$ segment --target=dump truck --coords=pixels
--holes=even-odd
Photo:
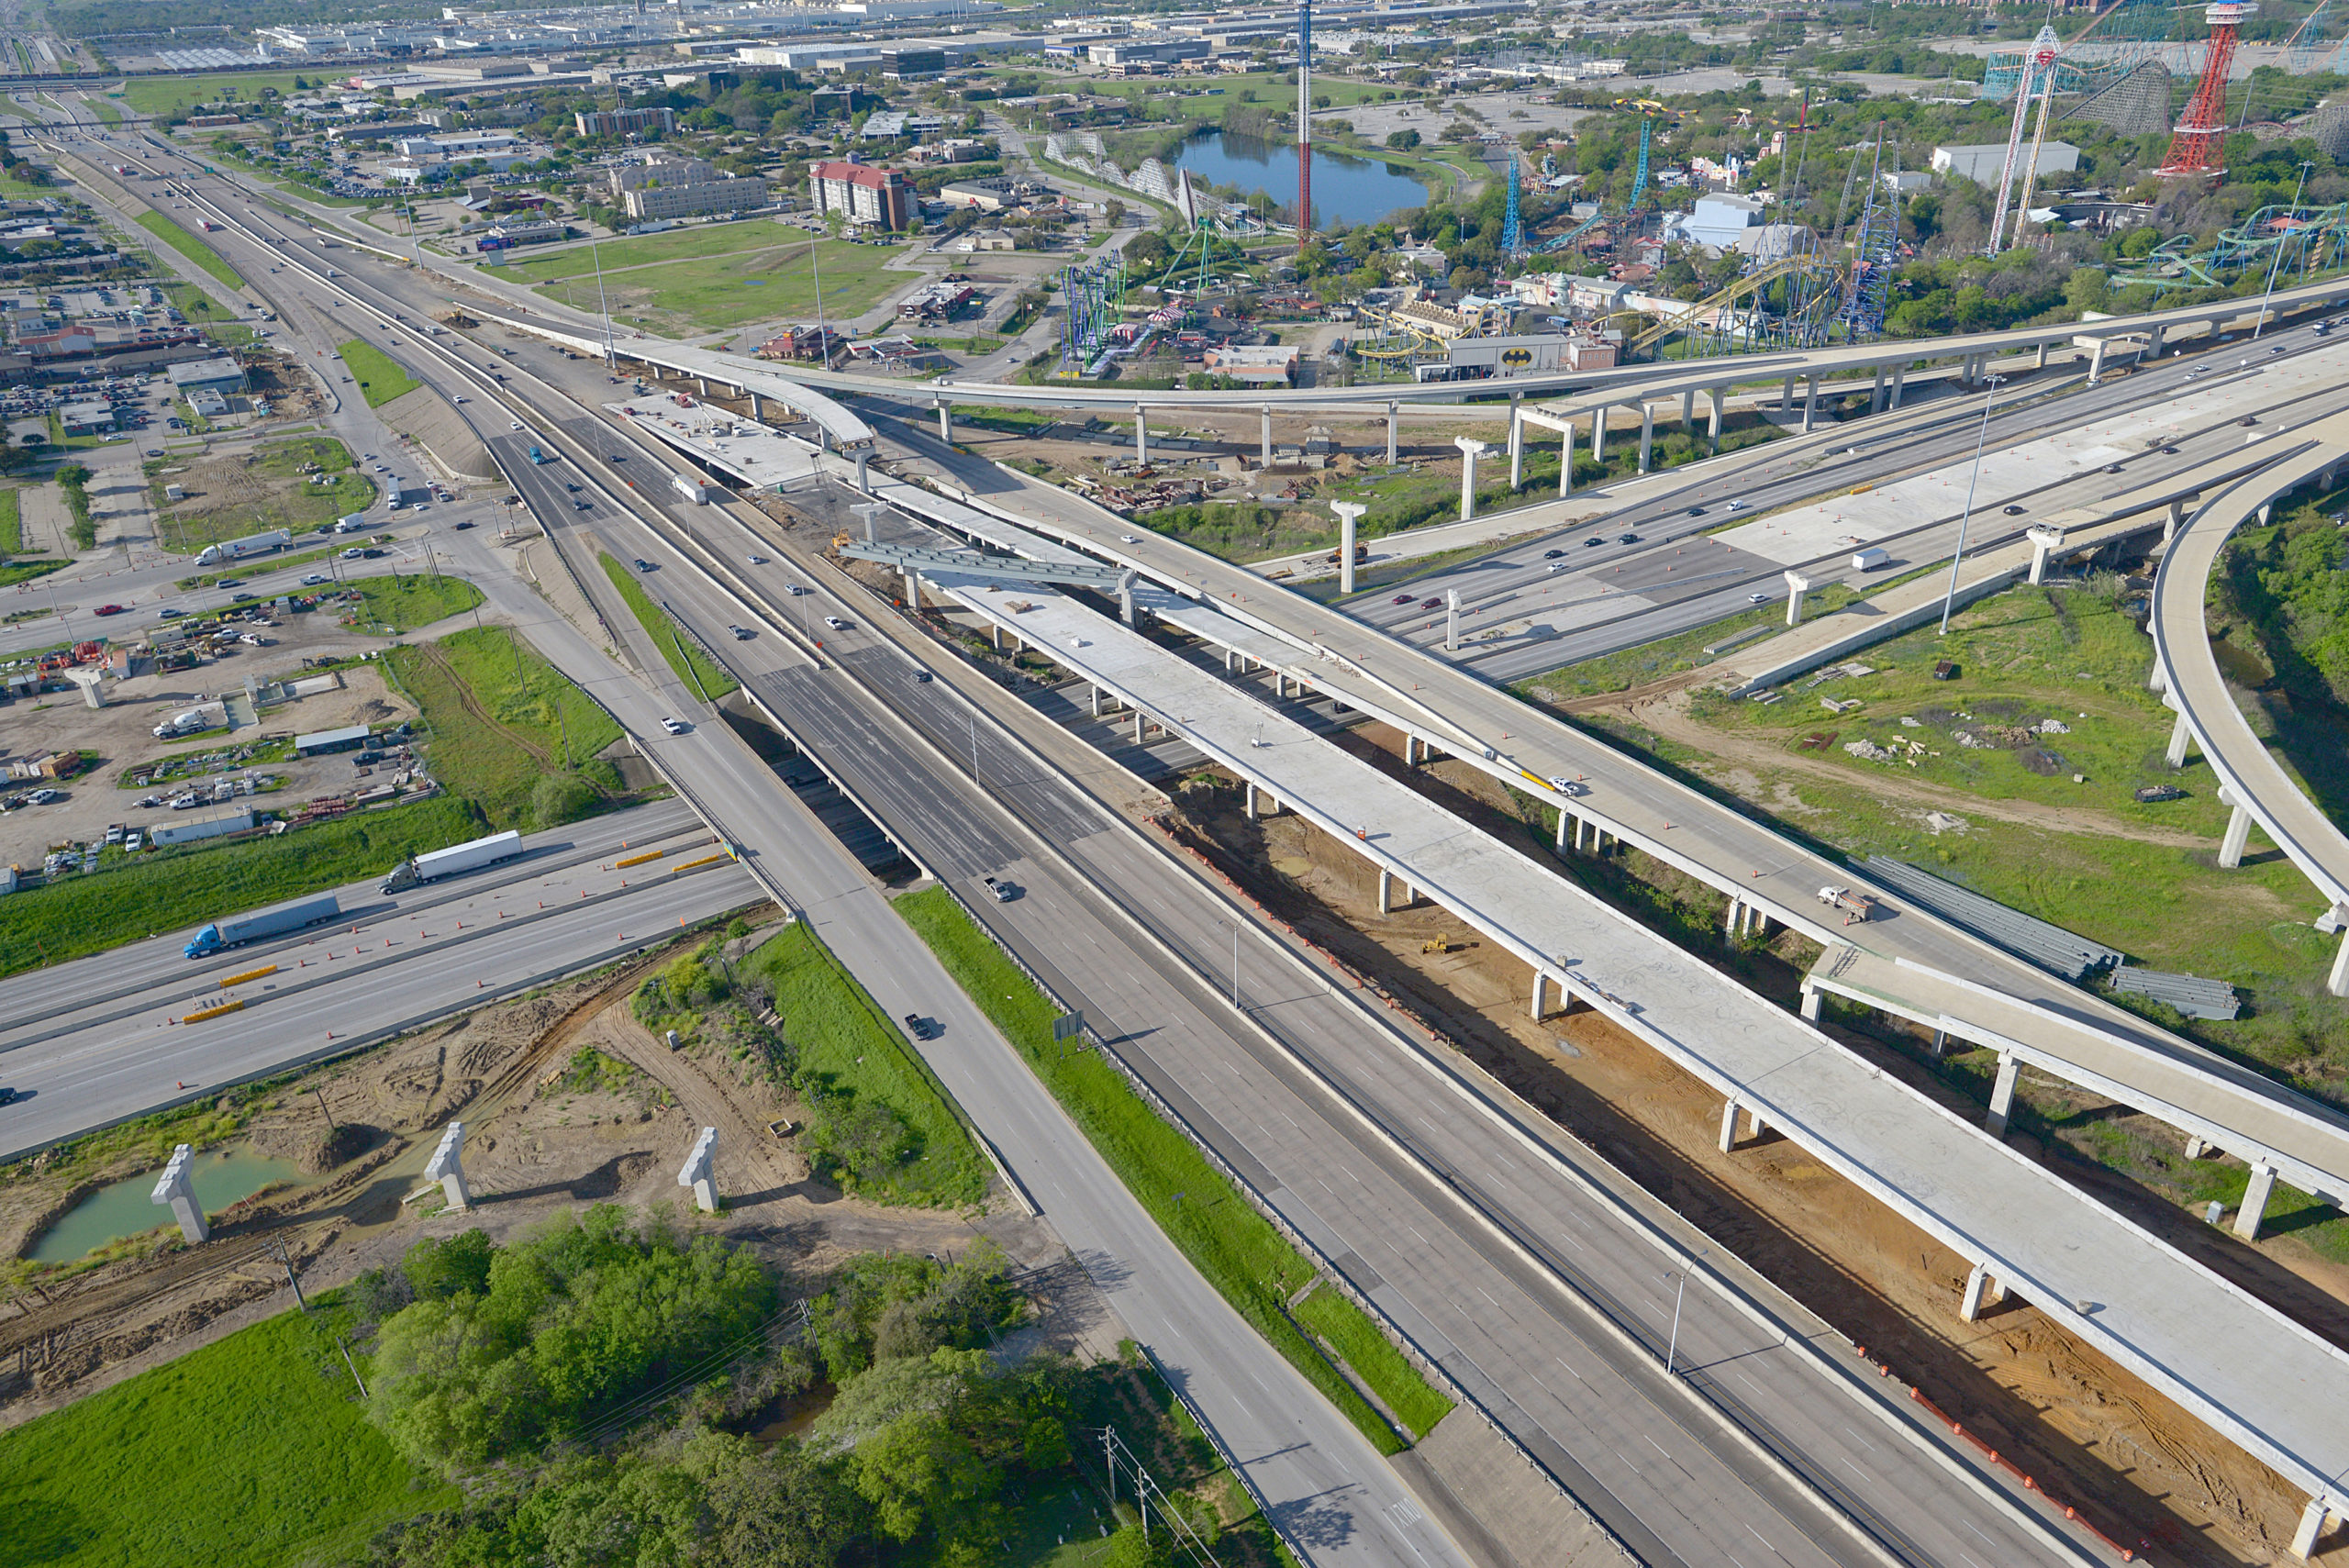
[[[524,851],[519,832],[509,830],[406,858],[396,865],[380,886],[383,894],[392,894],[514,858]]]
[[[1875,903],[1871,896],[1837,886],[1825,886],[1818,892],[1819,902],[1845,913],[1845,924],[1867,921]]]
[[[184,948],[184,956],[193,961],[247,943],[300,929],[337,917],[341,913],[337,896],[329,892],[200,928]]]

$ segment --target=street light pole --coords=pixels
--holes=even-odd
[[[1992,374],[1987,379],[1984,411],[1965,502],[1952,564],[1938,635],[1946,635],[1954,607],[1954,598],[1968,527],[1978,483],[1979,470],[1987,440],[1987,433],[1997,387],[2005,379]]]
[[[2279,272],[2284,250],[2284,237],[2279,237],[2263,295],[2262,306],[2251,340],[2255,342],[2261,335],[2267,315],[2268,306]],[[2313,161],[2304,160],[2300,164],[2301,174],[2296,189],[2293,206],[2293,217],[2297,221],[2297,212],[2309,172]]]

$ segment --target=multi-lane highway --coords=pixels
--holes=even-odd
[[[179,931],[0,982],[0,1076],[21,1097],[0,1111],[0,1159],[218,1091],[221,1087],[372,1044],[459,1007],[494,1000],[669,940],[679,928],[761,900],[760,891],[685,807],[663,802],[531,836],[520,859],[392,895],[378,891],[388,864],[339,889],[339,920],[192,962],[181,951],[191,931]],[[233,1000],[241,1010],[186,1023],[187,1017]],[[622,869],[615,860],[657,850],[660,860]],[[273,972],[232,985],[224,981],[267,968]]]

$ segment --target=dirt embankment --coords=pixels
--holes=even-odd
[[[2117,1541],[2151,1544],[2161,1562],[2217,1565],[2281,1561],[2304,1500],[2296,1489],[2176,1405],[2017,1300],[1968,1326],[1956,1314],[1969,1264],[1775,1134],[1723,1156],[1715,1146],[1720,1104],[1709,1090],[1598,1016],[1585,1011],[1535,1024],[1524,1016],[1531,972],[1449,914],[1426,903],[1380,916],[1375,874],[1357,855],[1291,816],[1251,821],[1233,789],[1182,793],[1180,830],[1277,917],[1385,985],[1478,1064],[1827,1319]],[[2017,1145],[2144,1221],[2155,1221],[2231,1272],[2261,1271],[2264,1295],[2299,1288],[2297,1311],[2339,1337],[2349,1330],[2349,1308],[2254,1251],[2192,1236],[2172,1204],[2016,1137]],[[1509,840],[1528,833],[1493,782],[1464,763],[1406,771],[1397,739],[1373,728],[1341,742]],[[1788,1005],[1815,948],[1784,932],[1762,951],[1714,958],[1764,995]],[[1960,1103],[1953,1089],[1885,1041],[1848,1035],[1845,1042],[1945,1103]],[[1665,868],[1642,866],[1669,895],[1702,896],[1703,888],[1675,889]],[[1567,871],[1604,882],[1612,867],[1579,862]]]
[[[195,1250],[161,1230],[81,1273],[28,1273],[0,1307],[0,1428],[31,1418],[287,1307],[286,1262],[312,1292],[396,1262],[416,1239],[479,1227],[502,1239],[562,1209],[596,1201],[663,1207],[755,1248],[790,1278],[815,1280],[854,1251],[886,1250],[955,1255],[985,1233],[1022,1264],[1047,1266],[1065,1254],[1048,1226],[1017,1214],[949,1213],[875,1205],[814,1180],[793,1141],[770,1125],[806,1120],[794,1097],[722,1051],[672,1051],[631,1018],[628,999],[645,975],[675,955],[663,950],[624,968],[475,1012],[282,1084],[243,1107],[238,1141],[327,1173],[320,1179],[261,1194],[214,1217],[213,1240]],[[82,1192],[153,1167],[153,1150],[127,1143],[108,1158],[31,1161],[0,1184],[0,1250],[17,1256]],[[475,1205],[465,1214],[435,1212],[439,1190],[421,1181],[421,1169],[446,1122],[461,1117],[468,1129],[464,1165]],[[721,1216],[695,1216],[674,1176],[699,1128],[717,1126]],[[1080,1333],[1109,1347],[1120,1332],[1087,1292],[1068,1292]],[[590,1047],[627,1067],[597,1071],[589,1088],[569,1070],[577,1052]]]

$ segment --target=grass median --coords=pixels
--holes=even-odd
[[[184,1568],[241,1568],[253,1563],[340,1560],[362,1553],[372,1533],[407,1513],[456,1500],[456,1491],[406,1462],[357,1400],[337,1336],[353,1325],[329,1296],[311,1312],[286,1312],[0,1435],[0,1507],[9,1520],[0,1562],[98,1567],[102,1565],[172,1562]]]
[[[231,288],[243,288],[245,281],[217,250],[195,236],[159,213],[150,211],[139,215],[137,220],[139,225],[217,281]]]
[[[394,361],[374,347],[358,339],[339,344],[338,352],[371,408],[380,406],[417,388],[420,384],[409,377]]]
[[[411,574],[361,579],[362,603],[352,617],[355,628],[395,635],[458,615],[483,603],[484,595],[470,583],[458,577],[438,574]]]
[[[1287,1242],[1183,1134],[1154,1113],[1097,1050],[1062,1048],[1052,1038],[1058,1009],[941,888],[896,898],[893,905],[1024,1058],[1160,1227],[1226,1299],[1384,1453],[1397,1453],[1408,1445],[1308,1335],[1307,1329],[1324,1339],[1416,1437],[1422,1437],[1453,1407],[1416,1373],[1362,1309],[1324,1285],[1308,1300],[1311,1319],[1302,1328],[1286,1303],[1318,1277],[1315,1265]]]
[[[623,563],[608,554],[599,554],[599,562],[645,630],[651,637],[679,679],[707,702],[737,690],[740,685],[695,639],[685,635],[680,624],[655,600]]]
[[[623,735],[619,726],[583,691],[503,627],[462,630],[433,642],[388,650],[384,657],[403,690],[421,706],[433,775],[450,791],[477,803],[495,828],[537,830],[562,825],[630,797],[616,767],[596,756]]]

